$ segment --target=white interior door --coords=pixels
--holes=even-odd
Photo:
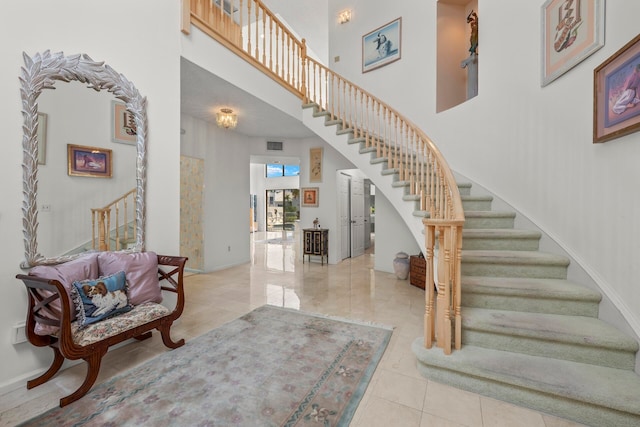
[[[351,257],[350,246],[351,246],[350,239],[350,196],[349,192],[350,184],[350,177],[341,173],[339,175],[339,220],[341,240],[341,259],[345,259]]]
[[[356,177],[351,177],[351,194],[350,201],[351,207],[350,211],[351,215],[351,257],[356,257],[364,254],[365,238],[364,233],[365,229],[364,220],[364,179]]]
[[[370,248],[371,244],[371,182],[368,178],[364,182],[364,248],[366,249]]]

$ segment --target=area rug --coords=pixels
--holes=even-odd
[[[266,305],[188,342],[185,346],[162,354],[144,364],[95,387],[83,398],[66,407],[53,409],[23,424],[29,426],[320,426],[348,426],[374,371],[384,352],[392,333],[391,329],[372,325],[355,323]]]

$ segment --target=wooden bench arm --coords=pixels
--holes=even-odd
[[[51,326],[57,326],[60,330],[57,336],[62,339],[71,340],[71,320],[73,316],[75,308],[71,306],[68,294],[64,286],[58,280],[43,278],[23,274],[19,274],[15,277],[23,282],[27,290],[28,295],[27,318],[25,328],[25,334],[30,343],[36,346],[45,346],[50,345],[59,339],[57,337],[48,335],[39,335],[34,332],[36,322]],[[59,301],[60,308],[55,307],[51,304],[56,301]],[[47,312],[52,313],[47,316]]]
[[[185,302],[184,285],[184,268],[188,259],[187,257],[158,255],[158,273],[160,285],[162,290],[175,293],[177,297],[176,305],[169,318],[172,321],[176,320],[183,312]],[[174,268],[167,268],[165,267],[176,267]]]

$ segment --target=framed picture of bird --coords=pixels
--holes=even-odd
[[[605,0],[548,0],[542,6],[541,15],[542,35],[541,58],[541,86],[547,85],[577,65],[604,45]]]
[[[366,34],[362,38],[362,72],[365,73],[374,69],[387,65],[400,59],[401,57],[401,36],[402,18],[400,17]]]

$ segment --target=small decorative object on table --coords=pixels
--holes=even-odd
[[[320,219],[316,218],[315,219],[313,222],[313,228],[316,229],[320,229],[320,225],[319,220]]]
[[[397,278],[403,280],[407,279],[409,272],[409,255],[404,252],[398,252],[393,262],[394,271]]]

